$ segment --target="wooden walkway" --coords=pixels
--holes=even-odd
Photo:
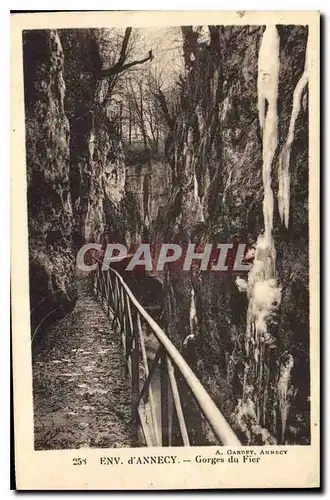
[[[57,321],[43,333],[38,334],[33,351],[34,418],[35,426],[35,450],[90,447],[105,448],[143,446],[137,435],[136,427],[131,423],[131,400],[129,383],[125,373],[124,357],[122,350],[120,333],[111,329],[111,323],[99,304],[85,286],[84,282],[80,282],[80,291],[78,300],[74,310],[62,319]]]

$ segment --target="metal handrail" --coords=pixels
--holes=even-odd
[[[177,415],[182,438],[184,445],[189,445],[189,440],[186,428],[172,362],[179,371],[188,385],[204,416],[212,428],[215,435],[222,445],[237,446],[241,444],[236,435],[201,383],[175,346],[156,322],[141,305],[121,276],[117,271],[109,266],[108,285],[101,281],[105,271],[101,269],[103,262],[94,256],[94,260],[98,263],[96,275],[96,289],[98,293],[98,278],[100,282],[101,298],[106,300],[109,313],[110,303],[110,292],[113,300],[115,320],[119,320],[120,327],[124,330],[123,341],[127,357],[131,357],[128,371],[132,372],[132,367],[137,364],[132,362],[132,356],[139,356],[139,342],[141,346],[142,355],[148,386],[141,389],[135,387],[135,401],[133,405],[133,412],[138,410],[142,392],[148,390],[151,409],[151,418],[156,443],[159,444],[159,435],[157,438],[157,432],[150,383],[152,376],[148,379],[153,369],[148,367],[141,325],[141,316],[150,328],[160,345],[162,399],[166,400],[162,403],[162,420],[168,420],[168,404],[167,397],[169,388],[171,389],[174,405]],[[162,421],[162,445],[167,444],[168,437]],[[134,307],[136,316],[136,332],[133,325],[132,312],[130,307],[131,303]],[[126,332],[128,328],[131,332],[131,338],[127,340]],[[169,384],[164,383],[165,376]],[[131,345],[126,345],[130,339]]]

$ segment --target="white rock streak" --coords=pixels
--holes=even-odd
[[[288,229],[289,223],[290,197],[290,162],[291,148],[294,138],[295,126],[301,107],[302,93],[308,82],[308,58],[309,44],[307,44],[304,71],[296,86],[293,95],[293,102],[291,115],[287,137],[282,149],[279,157],[278,176],[279,189],[278,194],[278,204],[281,221]]]
[[[271,233],[273,225],[273,208],[274,204],[271,186],[271,170],[273,158],[276,150],[278,140],[277,133],[277,103],[278,87],[279,65],[279,38],[276,26],[266,26],[259,53],[258,66],[258,101],[259,121],[263,136],[263,163],[262,172],[264,191],[263,209],[265,228],[265,238],[271,244]],[[266,111],[266,103],[269,105]]]
[[[263,359],[264,345],[272,342],[272,338],[268,330],[268,324],[279,305],[281,300],[281,288],[277,286],[275,265],[276,257],[275,247],[272,235],[274,205],[273,192],[271,186],[271,172],[273,160],[278,143],[278,121],[277,108],[279,69],[279,37],[276,26],[267,26],[263,35],[258,58],[258,107],[260,127],[262,132],[262,177],[264,192],[263,205],[264,227],[264,233],[259,235],[255,246],[253,267],[249,273],[246,284],[240,279],[235,282],[241,292],[246,291],[248,300],[247,323],[245,346],[247,356],[252,356],[253,362],[256,366],[256,372],[261,380],[263,369],[262,365]]]
[[[196,324],[197,322],[196,303],[195,302],[195,293],[193,287],[191,290],[190,304],[189,319],[190,329],[191,333],[194,333]]]
[[[294,360],[291,354],[287,354],[287,359],[281,364],[280,369],[280,373],[277,388],[281,417],[282,431],[282,442],[284,442],[284,439],[287,421],[290,404],[290,392],[290,388],[291,371],[294,365]]]
[[[281,300],[281,289],[277,287],[275,277],[276,271],[275,266],[276,252],[272,236],[274,199],[271,184],[271,168],[278,141],[277,124],[278,124],[277,109],[279,66],[279,38],[276,26],[267,26],[263,36],[259,53],[258,66],[258,106],[260,126],[262,131],[262,177],[264,190],[263,209],[265,234],[259,235],[255,248],[254,262],[253,267],[249,273],[246,285],[241,281],[235,281],[240,291],[246,291],[249,302],[247,316],[246,351],[249,355],[250,343],[255,347],[254,359],[258,361],[260,346],[260,342],[268,341],[270,337],[267,331],[267,322],[275,312]]]
[[[265,233],[258,236],[253,267],[249,273],[247,285],[247,294],[249,301],[247,320],[247,328],[246,349],[248,354],[250,341],[255,347],[255,360],[258,361],[260,342],[268,341],[270,336],[267,330],[267,323],[280,303],[281,297],[281,289],[277,287],[275,276],[276,272],[275,265],[276,253],[272,235],[273,223],[274,200],[271,185],[271,174],[272,164],[278,141],[278,125],[277,106],[279,71],[279,37],[276,26],[271,25],[266,27],[260,47],[258,62],[258,106],[260,126],[262,131],[262,178],[264,190],[263,209]]]

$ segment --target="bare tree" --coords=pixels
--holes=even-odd
[[[127,62],[127,50],[132,30],[131,26],[125,29],[125,33],[121,47],[119,58],[117,62],[113,66],[109,68],[97,71],[94,75],[99,79],[106,78],[110,78],[123,72],[134,66],[142,64],[148,61],[153,59],[152,49],[150,49],[147,56],[141,59],[129,62]]]
[[[131,131],[133,127],[137,127],[145,149],[149,149],[157,154],[161,143],[164,139],[166,128],[164,121],[164,115],[157,94],[154,77],[147,73],[142,73],[137,79],[135,75],[127,81],[125,93],[125,100],[127,113],[128,127],[128,139],[130,144],[132,141]]]

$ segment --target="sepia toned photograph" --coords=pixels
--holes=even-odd
[[[112,453],[117,449],[142,449],[142,455],[133,456],[131,464],[177,464],[176,448],[203,447],[206,453],[240,457],[236,461],[260,463],[259,454],[287,454],[291,447],[310,448],[313,443],[311,346],[319,325],[311,322],[310,246],[311,242],[311,175],[318,179],[318,165],[311,165],[311,77],[316,60],[308,22],[261,22],[244,21],[245,12],[237,12],[237,22],[208,22],[204,24],[182,23],[111,24],[111,16],[94,27],[29,26],[21,31],[22,103],[24,110],[24,179],[26,222],[29,319],[29,343],[25,357],[31,365],[33,452],[104,450],[100,464],[119,464]],[[72,465],[84,465],[86,458],[78,453]],[[204,464],[210,461],[201,454],[190,461]]]

